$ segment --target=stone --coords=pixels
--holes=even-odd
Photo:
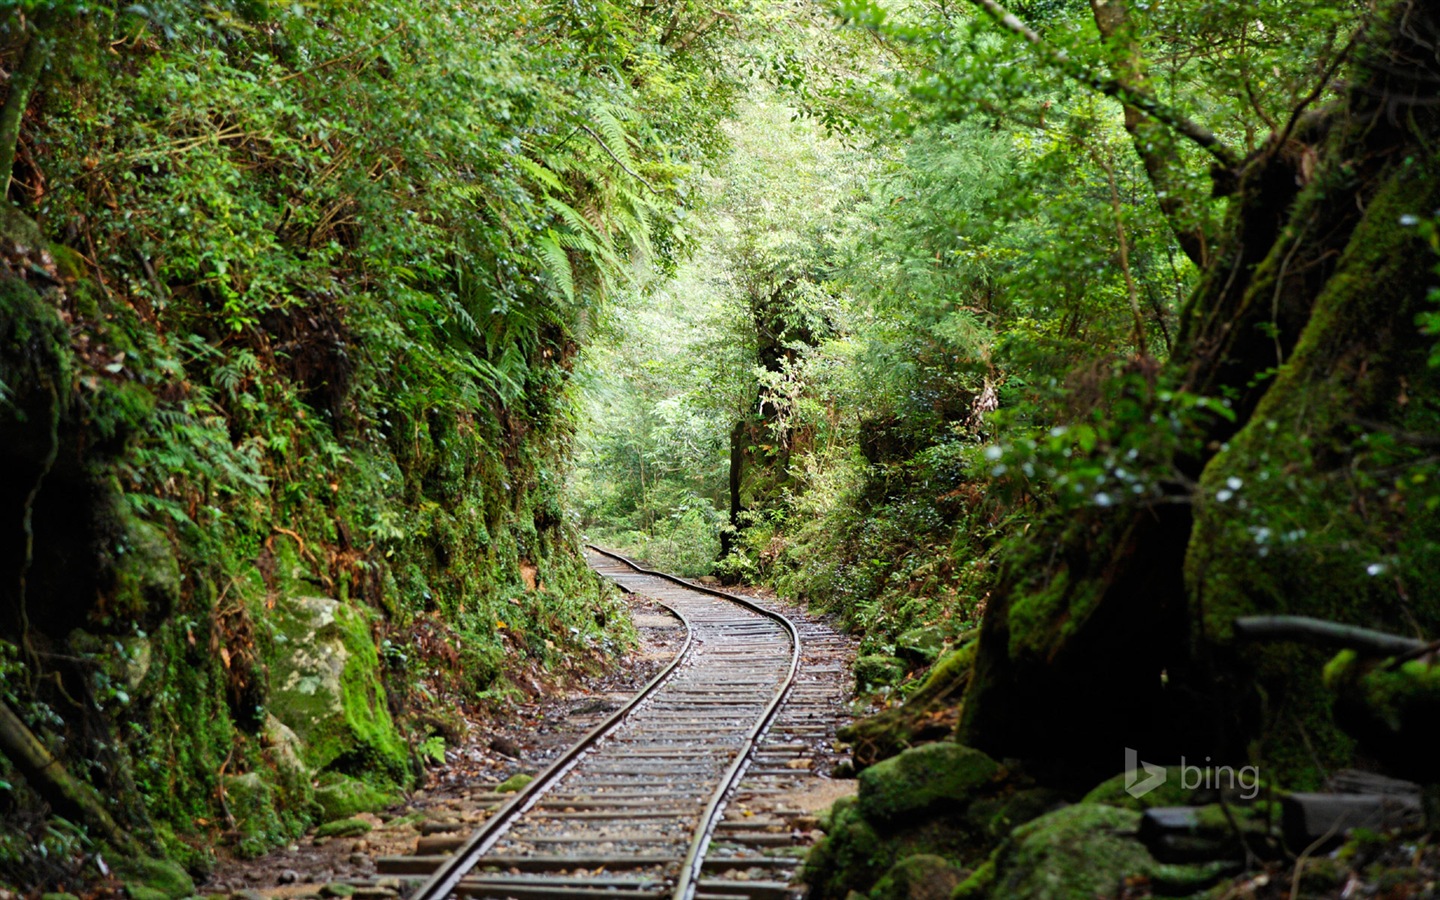
[[[138,857],[124,860],[114,865],[114,871],[126,884],[128,892],[132,886],[143,887],[159,892],[167,897],[176,899],[190,897],[196,893],[193,880],[183,867],[174,862],[146,857]],[[153,898],[136,898],[136,900],[153,900]]]
[[[1136,836],[1142,813],[1100,804],[1081,803],[1049,813],[1017,828],[993,856],[993,881],[988,886],[988,896],[998,898],[1023,897],[1032,900],[1082,900],[1118,894],[1128,878],[1145,878],[1164,895],[1189,894],[1205,889],[1233,868],[1228,861],[1189,866],[1163,864],[1155,860]],[[968,895],[968,881],[955,896]]]
[[[886,872],[870,891],[870,900],[949,900],[952,892],[962,880],[965,873],[962,869],[943,857],[931,854],[916,854],[900,860]]]
[[[346,818],[327,822],[316,830],[317,838],[352,837],[368,833],[372,827],[369,822],[356,818]]]
[[[496,786],[495,792],[506,793],[518,791],[528,785],[534,779],[533,775],[521,772],[511,776]]]
[[[363,760],[398,783],[409,782],[409,754],[392,721],[379,675],[379,660],[366,614],[357,608],[329,598],[291,597],[278,600],[275,612],[275,657],[271,670],[270,712],[302,741],[304,760],[312,769],[322,770],[342,757]]]
[[[910,749],[896,756],[878,763],[860,773],[856,808],[866,820],[878,826],[898,824],[904,818],[948,807],[959,812],[1005,771],[1000,765],[980,751],[953,742],[939,742]]]
[[[304,776],[308,776],[309,770],[305,762],[305,745],[291,728],[277,718],[273,714],[267,713],[261,727],[261,742],[269,759],[277,768]]]
[[[905,663],[893,656],[874,654],[858,657],[853,666],[855,672],[857,693],[872,693],[882,688],[892,686],[900,681],[904,676],[906,669]]]
[[[347,898],[353,895],[356,890],[354,886],[348,884],[337,882],[326,883],[320,890],[319,893],[321,897],[330,898]]]
[[[283,869],[277,877],[277,884],[284,885],[298,883],[300,880],[300,874],[294,869]]]
[[[315,800],[321,810],[321,820],[325,822],[349,818],[364,812],[376,812],[401,802],[401,798],[397,792],[383,790],[358,779],[335,773],[326,773],[314,791]]]
[[[943,634],[939,628],[932,626],[923,626],[902,632],[895,640],[895,655],[906,662],[917,665],[929,665],[939,658],[945,647]]]

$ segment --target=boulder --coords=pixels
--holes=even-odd
[[[907,817],[948,807],[960,811],[981,791],[1004,772],[1000,765],[980,751],[952,742],[938,742],[910,749],[896,756],[873,765],[859,775],[857,809],[866,820],[878,826],[897,824]]]
[[[964,877],[964,870],[942,857],[931,854],[917,854],[900,860],[887,871],[870,891],[870,900],[949,900],[952,892]]]
[[[379,659],[364,611],[328,598],[299,597],[279,600],[274,618],[276,656],[272,668],[270,712],[303,741],[305,763],[319,771],[343,758],[349,768],[358,765],[381,772],[400,784],[409,778],[408,752],[391,719],[379,673]]]
[[[994,855],[992,868],[983,875],[988,884],[973,878],[958,890],[956,896],[1006,898],[1026,898],[1030,900],[1084,900],[1122,895],[1129,879],[1148,882],[1155,893],[1169,896],[1191,894],[1209,886],[1233,868],[1228,861],[1188,866],[1159,864],[1136,836],[1142,813],[1104,805],[1081,803],[1044,815],[1016,829]]]

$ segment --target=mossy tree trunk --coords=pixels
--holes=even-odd
[[[1430,101],[1440,87],[1436,14],[1427,3],[1393,3],[1361,43],[1344,101],[1321,114],[1301,115],[1244,165],[1222,239],[1184,313],[1181,334],[1164,380],[1170,387],[1228,401],[1235,418],[1213,418],[1169,464],[1192,484],[1155,505],[1054,516],[1013,553],[985,620],[958,737],[998,756],[1030,757],[1063,778],[1100,778],[1119,769],[1126,745],[1162,758],[1239,758],[1255,750],[1298,781],[1345,756],[1346,743],[1329,719],[1317,658],[1296,649],[1237,650],[1229,624],[1236,615],[1281,611],[1429,633],[1440,633],[1440,595],[1415,575],[1422,561],[1435,558],[1433,512],[1406,502],[1388,485],[1420,459],[1406,451],[1404,435],[1422,443],[1437,434],[1436,377],[1414,317],[1424,309],[1435,257],[1413,223],[1440,208],[1440,117]],[[1368,560],[1399,560],[1394,578],[1376,579]],[[1400,435],[1378,452],[1374,435]]]

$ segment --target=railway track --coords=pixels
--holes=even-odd
[[[649,684],[498,809],[469,837],[447,832],[421,838],[419,855],[389,862],[391,874],[428,875],[409,900],[444,900],[448,898],[673,898],[677,900],[785,900],[799,895],[789,882],[798,858],[787,851],[797,842],[789,819],[754,815],[748,805],[761,797],[783,795],[813,763],[811,746],[830,732],[815,686],[797,678],[804,650],[801,632],[788,618],[740,598],[644,569],[619,556],[592,548],[590,565],[623,588],[658,602],[683,621],[687,634],[682,650]]]

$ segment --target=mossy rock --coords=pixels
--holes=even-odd
[[[519,772],[512,775],[499,784],[495,789],[499,793],[509,793],[518,791],[524,788],[534,780],[534,776],[527,773]]]
[[[972,803],[966,813],[966,822],[977,833],[992,841],[1004,838],[1015,828],[1056,808],[1064,799],[1060,792],[1046,787],[1032,787],[1014,791],[1007,795],[981,798]]]
[[[352,777],[329,773],[315,789],[315,800],[321,810],[321,820],[327,822],[350,818],[362,812],[379,812],[402,801],[398,793],[382,789]]]
[[[1151,808],[1189,805],[1194,791],[1183,787],[1180,767],[1164,767],[1165,777],[1163,783],[1137,797],[1127,790],[1126,773],[1121,773],[1100,783],[1086,794],[1080,802],[1087,804],[1098,804],[1135,811],[1143,811]]]
[[[81,900],[78,896],[74,894],[62,892],[49,892],[40,894],[41,900]]]
[[[380,677],[380,663],[365,612],[329,598],[285,598],[276,605],[275,659],[272,665],[270,712],[303,740],[307,765],[319,771],[343,758],[349,767],[358,763],[403,785],[410,777],[409,754],[392,721]]]
[[[902,632],[895,640],[895,651],[898,658],[915,665],[929,665],[939,658],[944,649],[944,635],[939,628],[932,626],[923,626]]]
[[[945,858],[931,854],[916,854],[902,859],[896,863],[882,876],[869,893],[870,900],[947,900],[966,874],[963,870]]]
[[[1338,723],[1364,747],[1400,774],[1423,782],[1440,782],[1440,767],[1428,738],[1436,721],[1440,719],[1440,666],[1422,659],[1410,660],[1396,666],[1393,659],[1380,661],[1360,658],[1354,651],[1346,650],[1334,657],[1324,668],[1324,683],[1335,695],[1335,712]]]
[[[315,837],[356,837],[366,834],[372,830],[371,824],[363,819],[355,818],[348,818],[327,822],[316,829]]]
[[[1204,889],[1228,871],[1227,862],[1190,866],[1167,865],[1157,862],[1135,836],[1142,813],[1104,805],[1081,803],[1050,813],[1017,828],[994,856],[994,880],[987,886],[962,886],[966,895],[1035,900],[1087,900],[1120,895],[1128,879],[1147,879],[1153,891],[1165,895],[1185,895]]]
[[[856,808],[868,821],[882,827],[899,823],[903,818],[947,807],[959,811],[1004,772],[1000,765],[980,751],[956,743],[940,742],[913,748],[869,768],[860,774]]]
[[[885,687],[890,687],[897,683],[904,677],[907,668],[904,662],[896,657],[879,654],[871,654],[857,658],[853,667],[855,672],[857,693],[870,693]]]
[[[159,896],[177,900],[195,895],[195,884],[185,869],[175,862],[145,857],[125,859],[114,866],[116,874],[125,883],[127,892],[137,900],[158,900],[154,895],[138,896],[136,890],[156,892]]]
[[[803,878],[810,886],[811,900],[828,900],[845,897],[853,886],[873,884],[894,860],[892,850],[874,829],[859,813],[850,798],[842,798],[832,809],[828,819],[825,837],[810,850],[803,867]]]

